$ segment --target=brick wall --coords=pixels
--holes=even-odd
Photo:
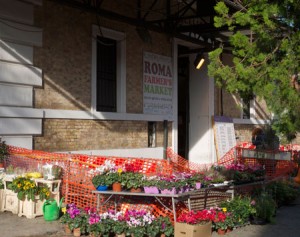
[[[134,27],[123,23],[109,20],[101,17],[97,18],[95,14],[81,12],[80,10],[58,5],[50,1],[44,1],[43,7],[35,9],[35,23],[43,28],[43,47],[34,49],[34,65],[43,69],[43,87],[34,89],[34,108],[72,110],[78,110],[91,111],[91,98],[92,26],[98,22],[104,27],[126,33],[126,108],[128,113],[143,113],[143,82],[142,78],[143,68],[143,52],[146,51],[167,56],[171,55],[171,43],[165,35],[151,32],[152,43],[144,43],[139,37]],[[148,147],[148,133],[147,122],[129,121],[103,121],[45,119],[43,123],[43,134],[34,138],[34,149],[49,151],[59,151],[93,149],[138,148]],[[158,122],[157,131],[157,146],[163,146],[163,124]],[[171,142],[171,122],[169,128],[169,146]]]
[[[89,120],[72,120],[50,119],[45,119],[43,124],[44,132],[42,136],[36,136],[34,139],[34,149],[46,151],[59,151],[82,150],[111,149],[136,148],[148,148],[148,126],[147,122],[127,121],[111,121]],[[163,123],[159,122],[157,125],[157,147],[163,147]],[[169,145],[171,145],[171,131],[169,133]],[[169,131],[171,128],[171,124],[169,124]]]

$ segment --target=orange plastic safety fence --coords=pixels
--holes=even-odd
[[[6,168],[9,164],[22,170],[33,171],[40,170],[43,165],[48,164],[54,164],[62,167],[62,178],[61,193],[65,198],[65,203],[74,203],[80,207],[90,206],[95,207],[97,203],[96,195],[91,192],[95,189],[91,181],[93,176],[93,170],[108,160],[112,161],[118,166],[130,165],[140,172],[149,175],[160,173],[163,174],[170,174],[174,172],[182,172],[201,171],[209,169],[214,164],[199,164],[194,162],[190,162],[184,158],[173,152],[171,148],[167,148],[167,160],[142,158],[130,158],[114,157],[61,153],[54,153],[34,150],[30,150],[13,146],[9,146],[9,151],[10,155],[6,158],[5,163]],[[270,177],[284,175],[291,171],[295,166],[294,160],[299,159],[300,149],[300,145],[287,145],[281,149],[292,152],[292,161],[278,160],[275,161],[266,159],[242,158],[242,149],[253,149],[249,143],[243,143],[243,145],[232,149],[215,164],[229,164],[236,160],[242,162],[246,162],[250,164],[263,163],[265,165],[267,173]],[[147,203],[148,199],[140,200],[130,199],[135,201],[139,204],[141,208],[148,206],[156,216],[168,216],[173,220],[173,212],[164,207],[171,206],[170,199],[163,200],[166,206],[153,199]],[[101,212],[114,207],[114,203],[111,201],[100,207]],[[177,209],[179,214],[187,209],[182,207]],[[128,201],[129,208],[134,204]],[[108,197],[100,196],[103,200]]]

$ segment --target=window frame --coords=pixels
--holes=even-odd
[[[103,115],[109,116],[110,114],[121,113],[126,113],[126,46],[125,33],[102,27],[93,24],[92,29],[92,69],[91,92],[91,110],[92,114],[97,115]],[[117,69],[116,76],[117,74],[116,83],[117,83],[116,90],[116,96],[117,94],[116,103],[116,112],[105,112],[97,111],[97,36],[101,36],[112,39],[117,41]]]

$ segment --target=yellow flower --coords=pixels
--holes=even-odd
[[[225,208],[222,208],[223,212],[227,212],[227,208],[223,207]]]
[[[36,185],[32,183],[30,186],[32,188],[36,187],[34,186]]]
[[[20,188],[21,186],[20,182],[18,185],[17,183],[17,187]]]
[[[118,168],[117,173],[118,171],[119,176],[122,172],[122,168]]]
[[[61,210],[64,215],[66,212],[66,207],[63,207]]]
[[[47,198],[49,195],[50,197],[50,192],[48,190],[46,193]]]

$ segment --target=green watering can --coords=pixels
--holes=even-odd
[[[44,219],[47,221],[53,221],[58,219],[60,215],[60,209],[62,205],[63,199],[63,197],[60,201],[59,207],[58,205],[56,201],[57,200],[52,199],[46,200],[43,205],[43,209]]]

